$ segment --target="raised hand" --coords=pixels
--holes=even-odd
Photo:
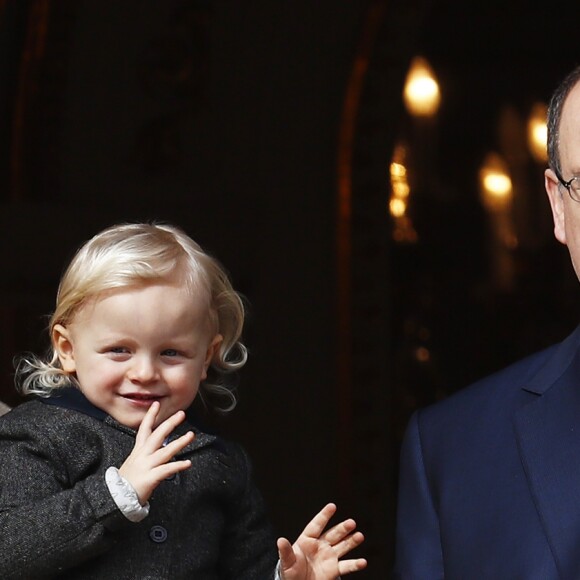
[[[280,571],[282,580],[334,580],[340,576],[364,569],[368,563],[363,558],[342,560],[340,559],[364,541],[364,535],[360,532],[355,532],[356,524],[354,520],[348,519],[324,531],[330,519],[336,511],[336,506],[332,503],[326,505],[310,522],[293,545],[285,538],[279,538],[277,544],[280,557]]]
[[[179,411],[164,421],[155,429],[154,425],[161,405],[156,401],[151,405],[142,421],[137,433],[134,447],[131,453],[120,468],[119,472],[134,488],[142,505],[146,503],[159,483],[168,477],[191,466],[191,460],[171,461],[174,456],[194,440],[194,432],[189,432],[163,447],[164,442],[177,426],[186,418],[184,411]]]

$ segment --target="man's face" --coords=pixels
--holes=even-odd
[[[545,186],[550,201],[554,222],[554,233],[557,240],[568,246],[572,262],[576,274],[580,279],[580,204],[571,199],[565,188],[559,184],[557,177],[552,170],[547,169],[545,173]],[[571,91],[564,103],[559,128],[559,150],[561,173],[564,180],[569,180],[575,176],[580,176],[580,84],[577,84]]]

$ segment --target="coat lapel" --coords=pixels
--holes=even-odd
[[[175,456],[179,458],[213,443],[217,440],[215,435],[205,433],[194,427],[189,422],[178,426],[172,434],[170,440],[175,439],[190,430],[194,431],[195,435],[195,439]]]
[[[560,575],[564,578],[580,578],[580,357],[577,352],[580,345],[580,333],[578,328],[556,351],[546,364],[523,389],[537,396],[535,400],[516,411],[514,423],[522,462],[533,498],[557,564]]]

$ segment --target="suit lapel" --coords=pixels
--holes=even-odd
[[[560,574],[564,578],[580,578],[580,357],[578,353],[579,333],[577,329],[556,351],[547,363],[523,389],[538,396],[535,400],[516,411],[514,422],[520,454],[533,498],[557,564]]]

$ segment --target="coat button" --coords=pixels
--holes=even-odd
[[[151,540],[157,543],[162,543],[166,541],[167,537],[167,531],[164,527],[159,525],[155,525],[150,529],[149,534]]]

